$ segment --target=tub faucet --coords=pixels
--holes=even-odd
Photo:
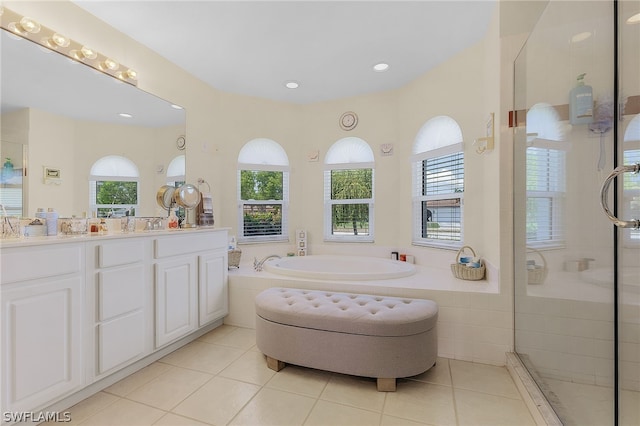
[[[266,260],[273,258],[281,258],[281,256],[277,255],[269,255],[262,259],[263,260],[258,261],[258,259],[254,257],[254,269],[257,271],[262,271],[263,265]]]

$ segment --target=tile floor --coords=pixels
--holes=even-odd
[[[377,392],[375,380],[314,370],[289,365],[278,373],[267,368],[265,359],[255,346],[255,330],[224,325],[119,382],[70,408],[73,425],[115,425],[119,426],[158,425],[324,425],[328,426],[375,425],[465,425],[512,426],[536,425],[506,368],[440,358],[434,368],[419,376],[398,380],[397,392]]]

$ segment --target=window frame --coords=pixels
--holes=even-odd
[[[437,148],[417,153],[411,157],[413,182],[413,233],[412,244],[418,246],[430,247],[457,250],[461,248],[464,244],[464,181],[465,177],[464,168],[464,146],[463,142],[457,142]],[[422,203],[426,201],[451,200],[449,199],[456,198],[460,200],[460,240],[454,240],[423,237],[424,226],[422,215]],[[431,195],[423,195],[423,189],[425,185],[423,173],[423,164],[426,160],[455,155],[456,154],[461,154],[463,167],[463,192],[449,192]]]
[[[288,221],[289,209],[289,182],[290,174],[288,166],[250,164],[244,163],[238,163],[237,178],[238,221],[238,235],[237,239],[238,243],[280,242],[285,242],[289,241],[289,225]],[[241,192],[241,175],[244,170],[253,171],[271,171],[282,172],[282,200],[243,200]],[[280,205],[282,218],[281,229],[281,233],[276,235],[262,235],[244,236],[244,211],[245,205],[260,205]]]
[[[133,208],[134,216],[139,211],[140,205],[140,176],[138,167],[133,161],[126,157],[115,155],[107,155],[96,160],[92,166],[89,178],[89,211],[97,217],[101,217],[98,214],[98,209],[123,209],[128,210]],[[136,204],[98,204],[96,200],[97,196],[97,182],[136,182]],[[95,166],[101,163],[103,164],[110,159],[114,161],[125,162],[134,168],[136,176],[116,176],[100,174],[93,174]]]
[[[375,173],[374,162],[355,162],[351,163],[343,163],[325,164],[324,177],[324,241],[329,242],[375,242],[374,226],[375,214],[374,208],[375,190]],[[371,198],[353,199],[331,199],[332,170],[361,170],[364,169],[371,169]],[[337,235],[333,233],[333,205],[346,205],[348,204],[364,204],[368,205],[368,226],[369,232],[364,235]]]

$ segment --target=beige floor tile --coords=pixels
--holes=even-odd
[[[83,421],[79,425],[86,426],[118,426],[131,425],[140,426],[151,425],[164,415],[164,411],[157,409],[135,402],[124,399],[120,399],[102,410]]]
[[[154,379],[154,378],[171,368],[169,365],[161,362],[156,362],[147,366],[125,378],[106,388],[104,391],[119,396],[124,396],[132,391]]]
[[[169,411],[179,403],[213,377],[211,374],[181,368],[172,366],[169,370],[127,395],[125,398],[139,402],[164,410]]]
[[[207,423],[211,423],[217,425],[226,425],[245,405],[261,388],[258,386],[225,378],[215,377],[208,382],[172,410],[176,414],[181,415]]]
[[[156,422],[153,426],[207,426],[207,423],[203,423],[193,419],[188,418],[171,413],[167,413]]]
[[[255,329],[241,328],[237,328],[230,332],[210,341],[209,343],[214,343],[219,345],[232,347],[245,350],[252,348],[256,343]]]
[[[213,374],[217,374],[241,356],[245,351],[235,348],[221,346],[198,341],[194,341],[161,359],[162,362],[176,366],[205,372]]]
[[[77,425],[92,415],[103,409],[109,405],[114,403],[120,399],[119,397],[103,392],[98,392],[66,410],[61,410],[61,413],[70,412],[70,421],[64,424],[69,426]],[[52,421],[41,423],[41,425],[58,425],[61,423]]]
[[[274,426],[302,425],[316,403],[316,399],[272,389],[263,388],[239,413],[231,422],[230,425],[245,426],[249,425]]]
[[[383,413],[392,416],[407,419],[418,422],[435,425],[456,425],[456,419],[453,400],[453,392],[451,387],[413,381],[406,381],[399,385],[396,392],[391,392],[387,393],[386,401]]]
[[[333,374],[320,397],[323,400],[335,402],[342,404],[377,412],[382,412],[387,392],[377,392],[376,379],[358,377],[339,374]]]
[[[275,371],[268,368],[265,356],[260,353],[251,351],[248,351],[219,373],[220,376],[256,384],[259,385],[263,385],[269,381],[276,373]]]
[[[517,399],[521,399],[519,392],[506,367],[501,367],[464,361],[454,360],[450,360],[449,363],[451,371],[453,387],[464,389]]]
[[[287,365],[284,369],[275,374],[271,380],[266,385],[266,387],[281,390],[317,398],[322,393],[330,379],[332,374],[324,371],[312,369],[291,365]]]
[[[386,415],[382,416],[381,426],[420,426],[427,425],[424,423],[414,422],[414,421]]]
[[[327,401],[319,400],[315,406],[304,424],[306,426],[366,426],[379,425],[381,414],[353,407],[346,406]]]
[[[449,365],[449,360],[446,358],[442,358],[438,357],[437,360],[436,365],[422,374],[411,377],[408,379],[444,385],[451,386],[451,375]]]
[[[454,389],[459,425],[462,426],[534,426],[535,422],[530,414],[524,401],[462,389]]]
[[[620,394],[620,424],[625,426],[640,425],[640,392],[622,390]]]
[[[226,335],[239,328],[234,326],[223,324],[198,338],[197,340],[209,343],[213,343],[217,340]]]

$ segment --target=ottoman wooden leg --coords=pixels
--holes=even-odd
[[[269,368],[277,372],[281,370],[286,366],[285,362],[266,356],[268,369]]]
[[[377,378],[377,390],[380,392],[395,392],[396,390],[396,379],[394,378]]]

